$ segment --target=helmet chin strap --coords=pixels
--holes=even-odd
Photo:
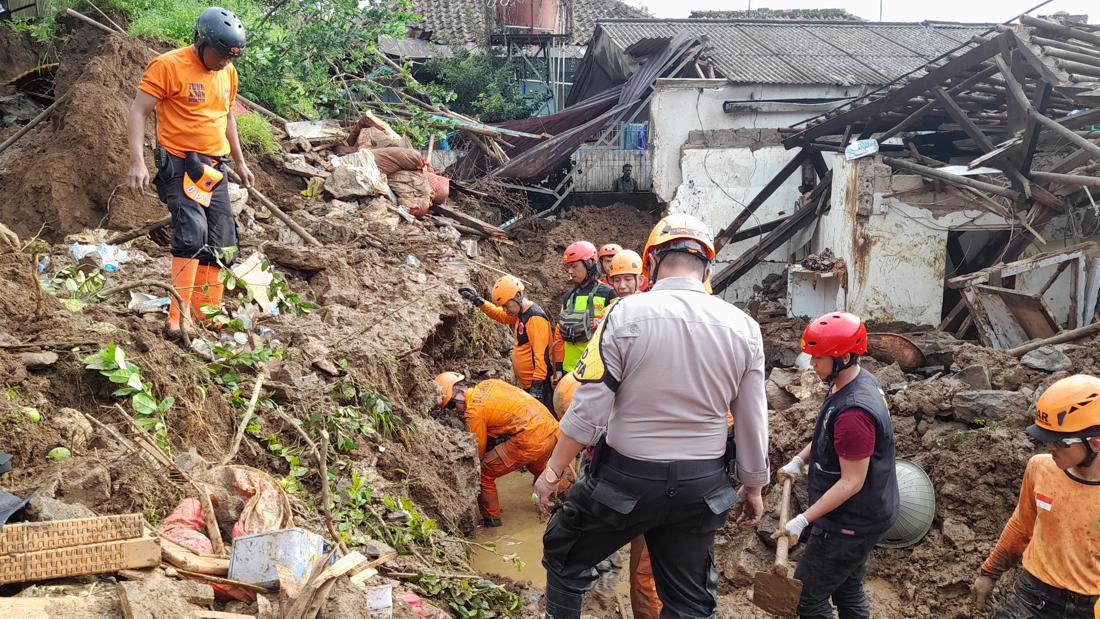
[[[1084,445],[1087,452],[1086,456],[1077,466],[1077,468],[1087,468],[1092,465],[1098,455],[1096,451],[1092,449],[1088,438],[1085,438],[1082,442]]]
[[[826,379],[825,381],[828,385],[832,386],[841,372],[853,366],[858,364],[858,356],[854,353],[848,353],[848,362],[845,362],[843,357],[833,357],[832,360],[833,364],[832,371]]]

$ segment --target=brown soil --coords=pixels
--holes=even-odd
[[[0,33],[0,83],[5,83],[11,79],[36,66],[38,59],[34,47],[28,37],[16,35],[6,28],[1,28]]]

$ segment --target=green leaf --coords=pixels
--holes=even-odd
[[[131,402],[136,412],[142,415],[151,415],[157,412],[157,403],[155,399],[147,394],[143,392],[133,395]]]
[[[124,349],[112,343],[108,346],[109,354],[112,355],[114,363],[120,368],[127,368]]]
[[[60,460],[65,459],[71,457],[71,452],[68,448],[64,447],[57,447],[48,451],[47,457],[54,460]]]

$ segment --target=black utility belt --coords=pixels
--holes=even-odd
[[[672,478],[683,480],[694,479],[707,476],[724,471],[726,466],[724,457],[701,460],[653,461],[635,459],[621,454],[609,446],[604,445],[603,463],[614,468],[623,473],[651,480],[664,480]]]
[[[1037,590],[1046,598],[1060,601],[1064,603],[1072,603],[1076,606],[1083,606],[1090,607],[1096,603],[1100,596],[1083,594],[1049,585],[1032,574],[1025,569],[1021,575],[1023,580],[1026,580],[1027,586]]]
[[[154,149],[154,161],[158,170],[164,170],[171,162],[181,162],[185,161],[186,157],[180,157],[173,154],[165,148],[159,146]],[[227,164],[230,159],[228,156],[220,157],[197,154],[202,163],[217,166],[222,166]]]

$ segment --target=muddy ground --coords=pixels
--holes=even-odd
[[[137,511],[158,522],[182,495],[167,473],[124,449],[110,430],[128,434],[108,381],[84,368],[83,358],[115,341],[155,386],[155,396],[176,398],[166,420],[174,454],[193,450],[212,463],[224,457],[242,409],[230,404],[203,360],[162,334],[162,314],[139,315],[126,309],[127,292],[72,312],[39,284],[73,263],[62,243],[69,234],[101,240],[109,234],[88,229],[125,230],[164,215],[155,197],[118,188],[126,170],[125,113],[149,52],[142,42],[74,26],[56,79],[57,92],[72,92],[57,114],[0,157],[0,220],[20,236],[20,246],[0,250],[0,372],[5,378],[0,403],[0,449],[14,453],[14,471],[0,486],[17,494],[34,490],[103,514]],[[400,437],[360,434],[344,461],[378,490],[412,498],[417,508],[457,535],[471,531],[476,519],[477,467],[472,440],[459,423],[433,412],[432,375],[446,369],[510,379],[508,332],[470,309],[456,290],[469,283],[486,290],[498,273],[476,262],[512,272],[529,282],[531,297],[555,314],[566,285],[559,254],[571,241],[614,242],[639,250],[656,215],[624,206],[574,209],[521,235],[511,244],[481,242],[477,262],[470,260],[456,242],[428,221],[404,222],[378,200],[349,205],[300,197],[305,181],[280,174],[274,160],[254,161],[260,188],[325,245],[308,248],[260,205],[249,204],[239,222],[244,256],[262,250],[295,291],[317,306],[307,316],[256,317],[256,326],[271,327],[288,354],[263,366],[270,405],[259,407],[260,434],[300,448],[296,435],[272,410],[274,405],[298,420],[338,407],[333,390],[351,383],[387,396],[410,429]],[[1014,358],[948,337],[921,342],[938,367],[907,374],[880,361],[866,362],[890,387],[900,457],[917,462],[931,475],[937,494],[936,520],[926,539],[912,548],[876,551],[867,574],[876,615],[911,618],[968,616],[968,586],[1013,508],[1024,464],[1033,451],[1021,432],[1039,389],[1063,375],[1028,369]],[[774,320],[763,323],[769,365],[773,467],[783,464],[809,438],[821,391],[794,370],[802,321]],[[715,561],[720,571],[720,617],[756,616],[746,596],[755,572],[771,563],[773,515],[753,531],[727,526],[716,543]],[[150,278],[164,281],[170,256],[165,248],[144,237],[126,245],[135,259],[105,276],[109,286]],[[989,419],[963,415],[954,403],[957,393],[982,389],[1014,392],[1016,407]],[[298,520],[314,530],[324,530],[316,506],[320,477],[312,467],[292,500]],[[236,460],[281,477],[289,472],[287,462],[248,436]],[[0,30],[0,66],[23,71],[38,62]],[[1078,372],[1100,370],[1100,354],[1092,343],[1060,346]],[[614,594],[592,600],[591,616],[618,615]],[[512,584],[528,601],[521,615],[537,616],[538,588]],[[57,446],[69,446],[74,457],[56,463],[45,456]],[[337,491],[345,489],[351,470],[338,470]],[[244,371],[243,391],[250,389],[256,368]],[[24,414],[25,406],[41,411],[41,423]],[[49,363],[25,353],[56,353]],[[769,490],[767,507],[772,512],[776,493]],[[431,567],[412,559],[402,565]]]

